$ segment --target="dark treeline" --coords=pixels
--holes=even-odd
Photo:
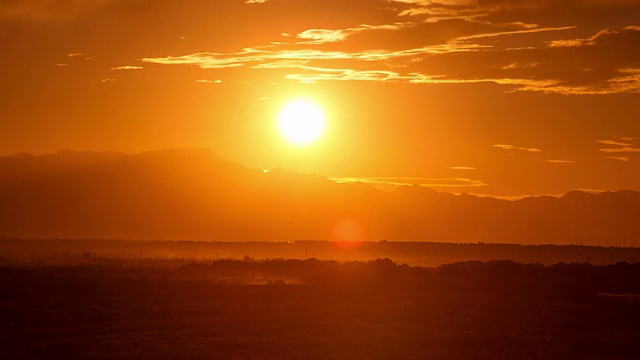
[[[382,291],[395,292],[406,291],[431,293],[435,291],[446,292],[484,292],[502,296],[518,295],[533,296],[545,296],[576,299],[611,294],[640,294],[640,263],[621,262],[605,266],[596,266],[584,263],[559,263],[549,266],[537,264],[523,264],[510,261],[491,261],[487,262],[471,261],[443,265],[437,268],[414,267],[396,264],[389,259],[378,259],[373,261],[340,263],[333,261],[283,259],[260,262],[233,260],[222,260],[207,264],[191,264],[181,267],[177,273],[183,279],[208,279],[224,283],[285,284],[298,284],[329,287],[369,288],[375,287]]]
[[[412,242],[381,241],[377,242],[341,242],[319,241],[271,242],[258,241],[240,242],[168,241],[149,241],[94,239],[22,239],[0,238],[0,264],[17,264],[32,263],[53,265],[98,264],[139,266],[141,258],[145,264],[160,266],[161,260],[171,260],[178,265],[177,258],[188,262],[227,259],[243,259],[246,255],[256,260],[264,260],[280,258],[295,259],[315,258],[319,260],[335,260],[340,262],[365,261],[381,258],[388,258],[396,262],[417,266],[435,267],[440,265],[471,260],[481,261],[510,260],[521,263],[536,263],[550,265],[561,262],[570,263],[590,263],[596,265],[606,265],[624,261],[632,263],[640,260],[640,247],[623,247],[572,245],[531,245],[476,243]]]

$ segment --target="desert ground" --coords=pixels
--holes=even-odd
[[[568,359],[631,359],[640,357],[640,264],[624,262],[598,266],[582,263],[560,263],[548,266],[507,261],[466,261],[431,268],[401,265],[389,259],[344,262],[312,259],[303,260],[232,260],[177,262],[176,266],[70,265],[4,265],[0,270],[3,295],[0,299],[0,358],[12,359],[113,358],[138,359],[188,358],[227,359],[279,359],[283,358],[348,359],[362,358],[383,359]]]

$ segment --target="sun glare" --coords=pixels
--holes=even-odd
[[[289,141],[298,145],[305,145],[310,144],[318,140],[325,130],[326,122],[322,109],[315,103],[308,100],[296,100],[285,105],[280,114],[279,119],[279,128],[282,135]]]

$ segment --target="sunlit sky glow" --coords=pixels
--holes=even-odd
[[[173,147],[205,147],[247,167],[265,169],[283,167],[346,181],[388,185],[418,184],[446,191],[509,196],[562,193],[574,189],[615,190],[640,188],[640,0],[587,1],[499,0],[251,0],[247,1],[151,0],[40,1],[10,0],[0,3],[0,74],[0,156],[21,152],[40,154],[66,149],[134,152]],[[284,105],[296,98],[310,98],[321,108],[332,125],[319,141],[294,151],[274,126]]]

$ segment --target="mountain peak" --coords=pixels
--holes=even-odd
[[[594,195],[594,194],[581,190],[573,190],[568,192],[561,197],[564,199],[583,199]]]

